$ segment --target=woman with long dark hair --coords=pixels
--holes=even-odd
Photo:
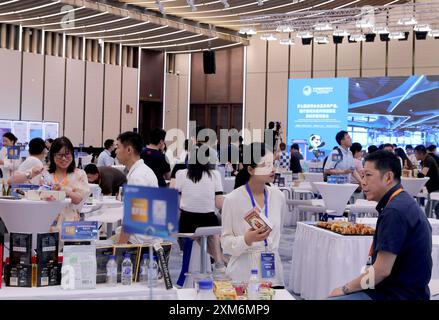
[[[242,178],[246,180],[245,184],[236,189],[225,197],[222,212],[222,228],[221,243],[225,254],[230,254],[231,258],[227,267],[226,274],[234,280],[245,281],[249,279],[251,269],[258,269],[258,273],[262,279],[266,278],[273,282],[273,286],[284,287],[282,264],[278,251],[284,214],[286,210],[286,202],[283,193],[275,187],[267,186],[267,183],[272,183],[275,175],[274,160],[273,153],[267,149],[263,143],[253,143],[244,149],[244,166]],[[256,213],[260,216],[264,215],[272,223],[272,229],[265,227],[250,226],[244,218],[251,212]],[[269,258],[274,264],[274,274],[261,269],[261,264],[265,258]]]
[[[12,175],[15,170],[17,170],[21,162],[21,159],[11,160],[7,158],[7,147],[15,146],[18,139],[12,132],[8,132],[2,135],[2,147],[0,150],[0,175],[7,181],[10,176]]]
[[[61,190],[66,192],[66,196],[71,199],[71,202],[58,216],[53,225],[53,231],[58,231],[61,225],[62,221],[77,221],[80,217],[79,215],[81,206],[84,200],[88,197],[90,190],[86,173],[82,170],[76,168],[74,157],[74,148],[70,140],[65,137],[61,137],[54,140],[51,146],[50,153],[50,162],[48,172],[43,174],[44,179],[44,183],[51,186],[53,190]]]
[[[220,173],[214,169],[212,165],[208,160],[208,156],[202,148],[195,148],[189,156],[188,164],[186,169],[179,170],[176,174],[176,189],[181,193],[180,204],[181,213],[179,223],[179,233],[193,233],[199,227],[205,227],[220,226],[220,222],[215,212],[215,208],[221,209],[223,201],[223,191]],[[220,247],[219,235],[208,237],[208,252],[215,259],[217,269],[224,269],[224,261]]]
[[[401,159],[402,163],[402,169],[412,170],[416,168],[415,166],[408,157],[404,150],[401,148],[396,148],[395,150],[395,154]]]

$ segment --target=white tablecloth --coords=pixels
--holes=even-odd
[[[428,180],[429,179],[428,177],[422,178],[412,178],[402,177],[401,179],[401,183],[405,191],[411,195],[411,196],[415,196],[421,191]]]
[[[196,300],[197,292],[196,294],[196,289],[190,288],[188,289],[181,289],[177,290],[178,301],[179,300]],[[295,300],[295,298],[286,290],[275,290],[275,296],[274,294],[273,300]]]
[[[320,193],[324,201],[326,209],[335,211],[333,215],[341,216],[342,215],[351,196],[359,185],[346,183],[347,184],[331,184],[324,182],[311,182],[317,189]]]
[[[433,265],[431,279],[434,280],[438,280],[439,278],[439,236],[437,235],[433,235],[432,240],[432,255]]]
[[[148,287],[139,283],[135,283],[129,286],[126,286],[119,283],[116,287],[110,287],[105,284],[97,284],[96,289],[80,290],[65,290],[61,289],[61,286],[55,286],[35,288],[16,288],[3,286],[0,290],[0,300],[86,300],[150,300],[150,292]],[[177,300],[177,288],[174,288],[167,290],[162,283],[161,285],[153,289],[153,300]]]
[[[326,299],[332,290],[359,276],[362,268],[367,262],[368,254],[372,240],[372,236],[344,236],[300,222],[297,225],[295,240],[293,247],[292,266],[289,279],[289,288],[295,293],[300,294],[302,298],[309,299]]]

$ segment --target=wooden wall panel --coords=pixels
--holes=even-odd
[[[19,119],[20,101],[21,75],[21,53],[17,51],[2,49],[0,49],[0,119],[6,119],[17,120]]]
[[[85,100],[85,127],[84,142],[85,146],[91,145],[95,147],[102,147],[102,124],[103,102],[103,93],[104,71],[104,65],[99,63],[91,62],[86,62],[86,77]]]
[[[43,117],[43,90],[44,85],[43,81],[44,71],[44,56],[42,55],[24,52],[23,55],[23,65],[22,88],[22,111],[21,120],[30,120],[41,121]]]

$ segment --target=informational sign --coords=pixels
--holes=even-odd
[[[21,146],[10,146],[8,147],[7,148],[7,159],[12,160],[16,160],[20,159]]]
[[[90,241],[99,240],[98,221],[62,221],[61,238],[64,241]]]
[[[43,136],[43,126],[41,122],[30,122],[29,125],[29,141],[35,138],[42,138]]]
[[[43,125],[44,139],[46,140],[50,138],[52,139],[56,139],[59,135],[59,125],[58,123],[50,122],[44,122]]]
[[[0,138],[4,134],[8,132],[12,132],[17,138],[18,142],[26,146],[29,142],[31,140],[38,137],[46,140],[50,138],[55,139],[59,137],[59,123],[53,122],[24,121],[0,120]],[[0,139],[0,147],[2,147],[2,140]]]
[[[29,123],[25,121],[13,121],[12,133],[17,137],[18,142],[22,143],[30,141],[29,140],[29,136],[28,132],[29,128]]]
[[[349,102],[349,78],[319,78],[317,79],[289,79],[288,108],[288,129],[287,138],[288,144],[295,140],[306,140],[308,144],[307,149],[306,159],[313,159],[321,157],[328,154],[337,144],[335,138],[337,132],[347,129],[347,118]]]
[[[172,239],[170,234],[177,233],[178,227],[178,193],[176,189],[156,188],[128,185],[124,187],[124,212],[123,227],[126,232],[160,237],[164,239]]]

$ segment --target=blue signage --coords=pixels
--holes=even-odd
[[[349,78],[318,78],[314,79],[289,79],[288,108],[288,125],[287,140],[289,145],[294,140],[303,140],[307,141],[307,150],[306,159],[318,159],[322,160],[337,144],[335,138],[337,132],[347,129],[347,120],[349,101]]]
[[[20,159],[21,146],[10,146],[8,147],[7,148],[7,159],[11,160],[15,160]]]
[[[98,221],[63,221],[61,231],[61,239],[64,241],[88,241],[99,240],[99,236]]]
[[[124,188],[124,212],[123,227],[125,232],[154,236],[166,239],[171,239],[171,234],[178,232],[178,193],[176,189],[159,188],[155,188],[139,186],[126,185]]]

